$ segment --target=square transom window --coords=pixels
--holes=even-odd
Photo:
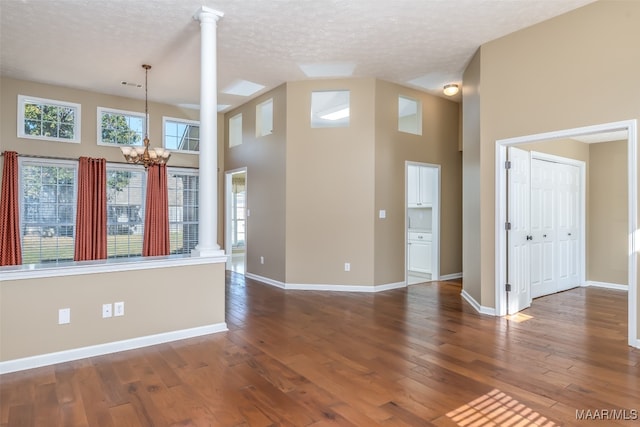
[[[350,118],[350,91],[345,90],[339,91],[324,91],[312,92],[311,103],[311,128],[340,127],[348,127]]]

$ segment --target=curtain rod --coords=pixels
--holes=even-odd
[[[74,161],[78,161],[78,158],[65,157],[47,156],[40,155],[22,154],[18,154],[18,158],[19,157],[55,160]],[[177,168],[188,169],[194,169],[198,170],[198,167],[188,166],[172,166]],[[127,162],[107,161],[107,163],[111,163],[127,165]],[[4,157],[4,150],[0,155]],[[167,165],[169,167],[173,167],[171,166]]]

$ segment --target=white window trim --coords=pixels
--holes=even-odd
[[[17,133],[18,138],[34,139],[59,142],[72,143],[81,143],[81,104],[63,101],[42,98],[23,95],[19,94],[18,97]],[[25,101],[33,101],[44,104],[74,108],[76,111],[76,119],[74,122],[74,138],[70,139],[25,134],[24,129],[24,123],[25,119],[24,114],[24,109]]]
[[[97,132],[96,137],[97,145],[115,147],[120,147],[125,146],[124,144],[110,143],[102,141],[102,121],[101,117],[103,112],[119,114],[133,116],[142,118],[143,122],[143,127],[142,132],[143,138],[146,133],[150,139],[151,137],[146,129],[146,124],[148,120],[148,117],[145,117],[145,113],[141,112],[132,111],[116,109],[107,107],[103,107],[97,106],[97,117],[96,126]],[[142,139],[139,144],[135,145],[128,145],[131,146],[144,146]]]
[[[165,116],[163,116],[162,125],[162,137],[163,147],[168,150],[172,152],[190,154],[199,154],[199,150],[188,150],[170,149],[166,147],[166,134],[165,136],[166,123],[167,121],[180,123],[190,125],[196,125],[200,128],[200,122],[195,120],[182,119]],[[198,138],[199,142],[200,144],[200,138]]]

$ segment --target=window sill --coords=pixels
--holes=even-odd
[[[171,255],[169,256],[143,257],[74,262],[68,262],[56,264],[31,264],[16,266],[8,266],[0,267],[0,282],[27,279],[103,273],[160,268],[219,263],[226,263],[227,255],[211,257],[192,257],[188,255]]]

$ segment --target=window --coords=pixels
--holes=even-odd
[[[60,101],[18,95],[18,137],[78,143],[80,142],[80,116],[81,108],[80,104],[71,103]]]
[[[129,145],[142,146],[145,133],[145,114],[141,113],[110,109],[98,107],[97,112],[97,127],[98,131],[97,140],[99,145]]]
[[[338,127],[348,127],[350,118],[350,91],[326,91],[312,92],[311,103],[311,128]]]
[[[74,257],[75,216],[76,196],[76,185],[77,167],[75,162],[40,160],[25,160],[20,162],[21,216],[22,255],[24,264],[56,263],[63,261],[72,261]]]
[[[23,264],[58,263],[64,261],[73,261],[77,196],[77,161],[42,159],[20,159],[20,196],[20,218]],[[146,173],[138,167],[118,164],[107,164],[107,258],[137,257],[142,255],[144,229]],[[168,185],[170,254],[188,254],[196,246],[198,239],[198,204],[199,182],[197,170],[174,168],[168,168]],[[242,216],[242,233],[244,233],[244,213]]]
[[[246,192],[245,175],[233,176],[233,184],[231,205],[231,233],[232,247],[245,247],[245,234],[246,212]]]
[[[234,116],[229,119],[229,147],[233,147],[242,144],[242,115],[241,113]]]
[[[199,122],[186,120],[163,117],[164,141],[164,148],[171,150],[190,152],[199,152]]]
[[[146,178],[145,172],[137,168],[124,165],[107,165],[107,257],[112,258],[142,256]]]
[[[398,102],[398,131],[419,135],[422,135],[422,120],[421,103],[417,100],[399,95]]]
[[[257,105],[256,108],[256,137],[264,136],[269,135],[273,132],[273,98],[266,101]]]
[[[170,254],[189,254],[195,247],[198,241],[198,187],[199,183],[197,171],[189,170],[176,169],[170,168],[168,174],[169,229],[170,235]]]

